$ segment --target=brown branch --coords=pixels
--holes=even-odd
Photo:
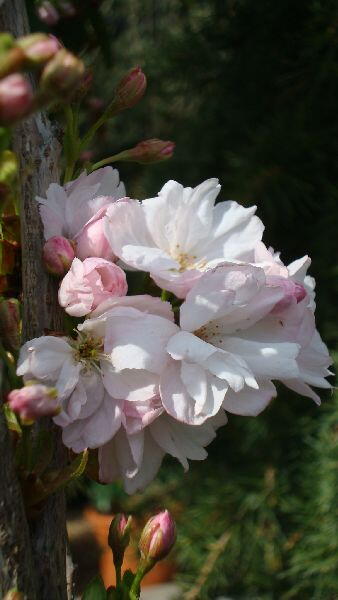
[[[225,548],[228,543],[230,539],[231,535],[227,530],[214,542],[210,545],[210,549],[207,557],[194,586],[184,595],[184,600],[197,600],[204,585],[212,572],[219,557]]]
[[[42,228],[35,195],[45,195],[49,183],[59,181],[59,167],[60,147],[51,124],[44,113],[37,113],[17,126],[14,135],[13,145],[20,162],[21,200],[22,281],[23,295],[23,341],[42,335],[45,328],[49,329],[60,330],[62,325],[62,313],[57,301],[57,285],[45,272],[41,261],[43,241]],[[66,549],[65,500],[63,492],[51,496],[35,522],[30,524],[31,542],[38,600],[67,600],[66,569]],[[28,19],[24,0],[5,0],[0,9],[0,27],[10,32],[16,37],[29,33]],[[54,466],[62,466],[65,460],[64,449],[61,443],[59,431],[50,424],[54,436],[55,448]],[[28,599],[35,600],[32,594]],[[2,453],[1,460],[6,460]],[[11,496],[12,490],[7,495]]]

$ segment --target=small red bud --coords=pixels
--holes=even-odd
[[[123,160],[136,162],[142,164],[147,164],[159,162],[166,160],[172,157],[175,146],[175,143],[170,141],[165,141],[157,139],[150,139],[138,143],[134,148],[125,151],[121,153]]]
[[[43,259],[46,270],[53,275],[61,277],[68,271],[75,256],[73,244],[69,240],[61,236],[54,236],[47,240],[43,249]]]
[[[127,516],[122,513],[118,513],[114,518],[111,523],[109,531],[108,540],[109,545],[112,551],[115,564],[122,565],[124,553],[129,543],[130,539],[130,531],[132,520],[132,516]]]
[[[137,104],[144,94],[146,87],[146,77],[141,68],[139,67],[135,67],[126,74],[119,83],[115,91],[115,96],[108,110],[111,114],[115,114],[125,109],[130,108]]]
[[[24,76],[18,73],[9,75],[0,81],[0,123],[6,125],[11,124],[29,114],[33,106],[33,92],[30,84]]]
[[[142,532],[139,544],[139,548],[143,561],[150,566],[162,559],[169,553],[176,540],[176,528],[174,520],[168,510],[162,512],[149,519]]]

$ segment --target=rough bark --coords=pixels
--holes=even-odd
[[[36,600],[35,582],[32,559],[29,531],[22,499],[20,486],[16,476],[8,431],[2,413],[0,413],[0,492],[0,595],[2,599],[6,592],[15,587],[21,590],[27,600]]]
[[[45,272],[41,261],[43,241],[42,228],[35,195],[44,195],[49,184],[59,180],[59,167],[60,147],[51,123],[44,113],[38,113],[18,125],[15,130],[13,143],[20,162],[21,202],[22,270],[23,304],[23,341],[43,334],[45,329],[60,330],[62,325],[62,314],[57,302],[57,284]],[[37,520],[29,524],[32,555],[38,600],[67,600],[66,569],[66,549],[65,500],[63,492],[53,495],[46,504]],[[29,33],[28,19],[24,0],[5,0],[0,9],[0,26],[2,30],[9,31],[16,37]],[[65,458],[58,429],[51,427],[53,431],[55,446],[54,466],[62,466]],[[7,499],[10,501],[13,490],[8,490]],[[27,595],[27,599],[34,600],[34,595]],[[2,455],[0,460],[6,463],[7,459]],[[18,566],[13,569],[13,574]]]

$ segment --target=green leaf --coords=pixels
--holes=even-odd
[[[82,597],[82,600],[106,600],[107,596],[106,590],[102,579],[100,575],[94,577],[87,586]]]
[[[9,406],[7,402],[3,404],[3,409],[8,429],[15,432],[20,436],[21,436],[22,432],[20,425],[16,416]]]

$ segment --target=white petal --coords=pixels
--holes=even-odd
[[[259,390],[245,389],[237,393],[230,390],[226,393],[223,403],[223,408],[231,413],[244,416],[256,416],[262,412],[270,402],[272,398],[276,396],[277,394],[275,387],[270,381],[259,382]]]
[[[223,348],[226,350],[243,358],[253,373],[255,377],[266,379],[273,379],[294,378],[299,375],[299,371],[296,359],[299,353],[300,347],[298,344],[290,343],[275,343],[252,341],[248,339],[229,337],[224,340]]]

